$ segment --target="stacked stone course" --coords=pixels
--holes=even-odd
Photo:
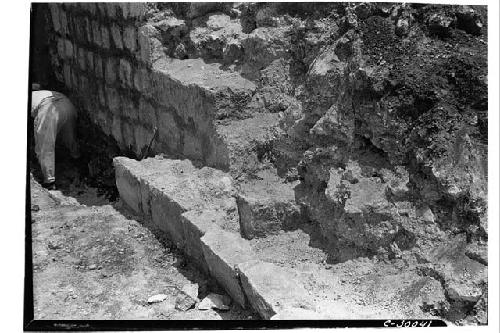
[[[153,148],[153,153],[164,153],[200,161],[214,166],[222,159],[215,157],[213,119],[213,98],[198,86],[182,82],[155,68],[154,63],[158,59],[162,46],[158,40],[152,37],[155,33],[147,23],[145,17],[148,7],[147,3],[50,3],[49,8],[51,59],[56,78],[63,83],[80,109],[88,114],[89,118],[107,135],[112,136],[122,150],[129,150],[140,156],[153,136],[155,126],[160,134]]]

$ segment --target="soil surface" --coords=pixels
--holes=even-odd
[[[198,289],[198,296],[201,300],[210,292],[223,294],[222,290],[189,264],[167,240],[148,226],[148,222],[130,214],[120,202],[111,203],[98,194],[95,188],[73,185],[54,191],[45,190],[31,176],[33,259],[34,319],[67,319],[89,320],[114,319],[218,320],[222,319],[245,320],[256,318],[253,314],[232,304],[229,311],[207,310],[197,310],[197,304],[185,311],[176,308],[176,303],[181,304],[186,297],[182,290]],[[158,294],[166,294],[165,301],[148,305],[147,299]],[[61,179],[59,185],[66,182]]]

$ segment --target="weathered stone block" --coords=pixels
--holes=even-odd
[[[120,58],[119,63],[119,77],[121,85],[125,87],[131,87],[132,85],[132,68],[130,62],[122,58]]]
[[[106,86],[105,90],[106,94],[106,104],[114,115],[120,115],[122,107],[121,102],[120,96],[117,90],[111,87]]]
[[[89,19],[86,15],[83,20],[85,34],[86,42],[91,43],[93,43],[93,30]]]
[[[203,158],[202,144],[199,138],[189,130],[184,130],[182,135],[184,144],[182,148],[182,153],[186,156],[193,159],[202,160]]]
[[[91,73],[94,73],[94,55],[92,51],[88,50],[87,50],[85,54],[86,58],[87,71]]]
[[[245,238],[250,239],[257,237],[264,237],[269,234],[275,233],[301,221],[301,212],[300,208],[295,201],[295,196],[294,187],[297,183],[285,183],[275,174],[265,171],[261,171],[258,175],[260,179],[250,181],[241,185],[238,193],[236,197],[238,205],[238,210],[240,218],[240,227]]]
[[[117,8],[119,5],[120,4],[109,2],[107,2],[106,5],[106,13],[108,17],[112,18],[117,17]]]
[[[141,61],[149,65],[150,65],[156,60],[164,56],[163,47],[162,43],[157,38],[160,34],[158,30],[151,25],[147,24],[139,27],[138,32],[139,56]]]
[[[90,2],[85,4],[87,4],[87,9],[92,16],[94,16],[95,15],[97,11],[97,7],[96,3],[92,3]]]
[[[146,99],[142,98],[141,98],[139,102],[139,109],[138,116],[141,123],[146,124],[152,127],[156,126],[157,122],[156,113],[154,108]]]
[[[208,267],[203,254],[203,248],[201,239],[210,229],[218,229],[216,222],[217,219],[223,218],[220,211],[206,210],[201,211],[199,210],[192,210],[182,214],[183,223],[186,242],[189,246],[186,247],[186,254],[196,262],[198,266],[205,270],[205,273],[209,273]]]
[[[57,38],[56,46],[58,55],[61,57],[64,57],[65,55],[65,39],[61,38]]]
[[[64,55],[66,59],[71,59],[73,58],[73,54],[74,50],[73,49],[73,45],[70,40],[66,39],[65,38],[64,44],[65,42],[65,51]]]
[[[177,124],[173,115],[173,110],[168,110],[162,109],[157,111],[158,119],[159,139],[168,143],[169,147],[174,151],[178,149],[178,146],[180,142],[180,136],[181,138],[180,130]]]
[[[63,66],[63,70],[64,82],[67,87],[70,88],[72,87],[72,82],[71,67],[68,65],[70,64],[65,63]]]
[[[243,240],[239,234],[227,232],[222,230],[213,229],[208,231],[201,239],[203,254],[211,275],[215,277],[218,281],[235,301],[242,307],[246,307],[246,303],[245,296],[241,288],[236,268],[238,264],[243,264],[257,259],[248,241]]]
[[[96,125],[100,127],[103,132],[107,135],[112,135],[113,118],[111,117],[109,112],[106,108],[102,107],[96,107],[95,109],[97,114],[96,119]]]
[[[149,95],[150,84],[149,83],[149,73],[147,69],[143,67],[136,68],[134,72],[134,86],[137,90],[145,95]]]
[[[79,79],[79,86],[78,84],[79,90],[78,92],[80,96],[81,96],[85,99],[91,99],[87,96],[89,96],[89,79],[84,75],[81,75],[77,76]]]
[[[101,28],[101,47],[107,49],[111,48],[110,47],[110,36],[109,31],[107,25],[102,25]]]
[[[136,19],[138,19],[142,18],[145,13],[147,9],[145,3],[135,2],[131,2],[130,4],[129,2],[128,13],[128,17]]]
[[[92,34],[92,42],[99,47],[101,47],[102,44],[101,39],[101,31],[99,22],[96,20],[92,20],[91,24]]]
[[[139,156],[141,155],[143,149],[145,149],[148,145],[153,135],[153,132],[140,125],[136,124],[133,129],[134,131],[134,139],[135,144],[134,148],[134,152]]]
[[[133,122],[135,122],[138,118],[138,111],[133,102],[131,98],[126,94],[121,93],[120,97],[121,103],[121,113],[124,117]]]
[[[86,53],[85,49],[81,48],[78,48],[78,63],[79,67],[82,71],[86,71],[87,69],[87,60]]]
[[[61,7],[60,9],[60,28],[61,34],[65,35],[68,34],[68,22],[66,13]]]
[[[261,315],[263,319],[269,319],[286,308],[292,308],[313,309],[309,294],[296,280],[292,273],[270,263],[255,261],[252,261],[237,265],[237,267],[243,289],[248,299],[249,304]]]
[[[123,47],[122,35],[119,27],[116,23],[112,23],[111,27],[110,27],[113,44],[115,48],[122,49]]]
[[[124,147],[123,143],[121,118],[117,115],[113,115],[111,133],[114,138],[117,142],[120,147],[122,148]]]
[[[169,198],[163,193],[154,191],[152,195],[151,204],[152,219],[156,226],[169,235],[179,249],[184,248],[185,242],[184,228],[182,223],[181,214],[185,211],[178,204]]]
[[[141,205],[141,198],[140,185],[138,180],[130,173],[128,169],[121,164],[120,165],[115,158],[114,163],[115,173],[116,185],[121,197],[128,206],[133,209],[136,214],[142,214]]]
[[[115,83],[117,77],[117,73],[118,63],[117,59],[111,57],[106,59],[105,66],[105,79],[107,84],[112,85]]]
[[[60,32],[61,30],[60,20],[59,5],[55,3],[49,3],[49,9],[51,14],[51,18],[53,25],[53,27],[56,32]]]
[[[107,106],[107,104],[105,88],[104,84],[101,82],[97,82],[97,88],[98,102],[99,102],[101,106]]]
[[[131,149],[132,150],[135,144],[133,126],[127,121],[125,121],[122,117],[122,137],[123,143],[127,149]]]
[[[137,31],[136,27],[132,26],[127,26],[124,28],[123,37],[123,43],[126,49],[127,49],[131,52],[135,52],[137,48]]]
[[[80,84],[79,76],[77,72],[73,67],[71,71],[71,75],[72,87],[75,89],[80,89],[79,83]]]
[[[98,53],[95,53],[94,56],[94,69],[96,77],[101,79],[104,78],[103,63],[103,61],[101,57]]]

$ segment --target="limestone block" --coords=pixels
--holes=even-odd
[[[138,116],[141,123],[146,124],[152,127],[156,126],[157,122],[156,117],[156,113],[154,108],[146,99],[142,98],[141,98],[139,102],[139,107]]]
[[[121,118],[117,115],[113,115],[111,133],[114,138],[117,142],[120,147],[123,148],[123,144],[122,131],[121,127],[122,125]]]
[[[106,99],[106,104],[109,108],[112,113],[116,115],[120,115],[122,107],[121,102],[120,96],[117,90],[111,87],[107,86],[105,87]]]
[[[71,70],[71,82],[73,89],[77,90],[77,94],[81,93],[80,92],[80,85],[79,87],[80,82],[78,73],[73,67]]]
[[[106,13],[108,17],[112,18],[117,17],[117,8],[119,5],[120,4],[109,2],[107,2],[106,5]]]
[[[150,24],[142,25],[138,30],[138,37],[139,57],[141,61],[149,65],[150,65],[156,60],[164,56],[163,47],[162,43],[158,39],[160,32]]]
[[[285,270],[273,264],[259,261],[250,261],[237,266],[242,286],[250,305],[261,315],[263,319],[269,319],[286,308],[295,308],[312,309],[312,303],[309,295],[302,285],[298,283],[292,273]]]
[[[97,82],[97,94],[98,100],[101,106],[105,106],[107,105],[106,98],[106,94],[104,84],[101,82]]]
[[[110,47],[110,35],[108,27],[106,25],[102,25],[101,28],[101,47],[107,49],[111,48]]]
[[[123,43],[126,49],[127,49],[131,52],[135,52],[137,48],[137,31],[136,27],[132,26],[127,26],[124,28],[123,35]]]
[[[132,67],[129,61],[126,60],[122,58],[120,58],[119,63],[119,77],[121,85],[125,87],[131,87],[132,85]]]
[[[184,248],[185,240],[183,222],[181,218],[181,215],[184,211],[180,205],[165,195],[165,194],[158,191],[154,191],[151,200],[151,204],[152,220],[157,227],[168,234],[169,238],[173,240],[177,247],[181,249]]]
[[[119,27],[116,23],[112,23],[110,28],[111,32],[112,42],[113,40],[114,47],[119,49],[123,49],[123,46],[122,35]]]
[[[59,5],[55,3],[49,3],[49,9],[51,14],[51,18],[54,30],[57,32],[60,32],[61,30],[60,20]]]
[[[136,214],[141,214],[141,199],[140,186],[139,182],[129,171],[129,170],[115,160],[114,162],[116,185],[121,197],[128,206],[133,209]]]
[[[61,7],[60,9],[60,28],[61,34],[65,35],[68,34],[68,22],[66,13]]]
[[[84,28],[86,36],[86,42],[91,43],[93,43],[93,30],[89,19],[86,15],[83,20]]]
[[[149,130],[144,127],[137,124],[133,127],[134,133],[134,139],[135,144],[134,147],[134,151],[139,157],[143,149],[145,149],[148,145],[153,135],[153,131]]]
[[[104,78],[103,63],[103,61],[101,57],[98,53],[95,53],[94,56],[94,69],[96,77],[101,79]]]
[[[86,63],[87,71],[93,73],[94,71],[94,55],[92,51],[88,50],[85,53],[86,59]]]
[[[205,273],[209,273],[208,267],[203,254],[203,248],[201,239],[210,229],[219,229],[215,220],[223,218],[221,212],[212,210],[192,210],[182,214],[184,230],[184,234],[186,238],[186,244],[188,244],[185,250],[187,255],[197,263],[199,267],[205,270]]]
[[[121,112],[122,116],[135,123],[135,122],[138,118],[138,110],[135,106],[134,102],[132,100],[128,95],[129,94],[123,94],[123,92],[120,96],[121,104]]]
[[[201,160],[203,159],[202,144],[200,140],[197,135],[193,133],[189,130],[184,130],[182,135],[184,144],[182,148],[182,153],[186,156],[193,159]]]
[[[133,2],[129,3],[128,11],[128,15],[130,18],[139,19],[143,17],[146,12],[147,8],[145,4],[145,3],[136,2]]]
[[[238,193],[236,197],[240,219],[240,226],[244,237],[250,239],[257,237],[264,237],[269,234],[275,233],[300,221],[301,217],[300,207],[296,204],[295,199],[294,187],[297,183],[284,183],[277,175],[270,172],[263,171],[258,174],[259,180],[249,181],[241,185]]]
[[[105,64],[105,79],[107,84],[112,86],[115,82],[117,78],[117,74],[118,60],[115,58],[111,57],[106,59]]]
[[[78,63],[79,67],[82,71],[86,71],[87,69],[87,61],[86,52],[84,48],[79,47],[78,50]]]
[[[65,56],[65,39],[61,38],[57,38],[56,45],[57,52],[59,57],[64,58]]]
[[[101,31],[99,22],[96,20],[92,20],[91,24],[92,34],[92,42],[96,45],[100,47],[101,47],[102,44],[101,39]]]
[[[150,84],[149,79],[150,81],[149,76],[150,74],[146,68],[142,67],[136,69],[134,73],[134,88],[138,90],[140,92],[146,95],[149,95]]]
[[[72,87],[72,83],[71,68],[69,65],[70,64],[65,63],[63,66],[63,70],[64,82],[67,87],[70,88]]]
[[[133,149],[133,148],[135,144],[134,133],[133,126],[127,121],[125,121],[122,117],[122,139],[124,144],[127,149]]]
[[[66,39],[65,38],[64,44],[65,42],[65,51],[64,55],[66,59],[72,59],[73,57],[73,45],[70,40]]]
[[[97,5],[96,3],[88,2],[90,3],[85,3],[87,4],[87,8],[90,14],[93,16],[96,14],[97,10]]]
[[[180,129],[177,124],[173,115],[173,110],[168,110],[162,109],[157,111],[158,121],[159,137],[160,141],[164,141],[168,143],[172,150],[176,150],[179,144],[181,135]]]
[[[213,229],[207,232],[201,239],[204,257],[210,272],[229,294],[240,306],[245,307],[246,305],[245,297],[240,285],[236,268],[238,264],[243,264],[257,259],[251,248],[249,242],[241,238],[239,234],[229,232],[222,230]]]

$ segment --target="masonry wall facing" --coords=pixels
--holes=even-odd
[[[121,149],[130,149],[138,155],[149,143],[157,126],[159,135],[153,149],[153,153],[165,153],[200,161],[213,166],[225,168],[227,163],[225,157],[220,152],[224,150],[217,147],[215,131],[212,125],[214,100],[197,86],[179,81],[167,74],[154,68],[153,63],[161,52],[162,46],[158,39],[151,37],[155,32],[146,21],[147,3],[49,3],[51,28],[49,26],[50,56],[56,77],[72,93],[81,111],[87,112],[90,119],[108,135],[114,138]]]

